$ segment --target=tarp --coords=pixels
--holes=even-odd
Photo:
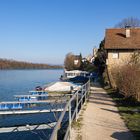
[[[60,91],[64,92],[69,91],[67,92],[71,91],[72,87],[73,89],[77,89],[81,86],[71,83],[72,82],[64,82],[58,81],[60,82],[57,82],[45,88],[46,91],[53,91],[51,92],[55,91],[60,92]]]

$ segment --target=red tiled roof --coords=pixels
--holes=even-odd
[[[140,49],[140,28],[130,28],[130,37],[127,38],[126,35],[126,29],[117,28],[115,29],[108,29],[106,30],[105,41],[105,49]]]

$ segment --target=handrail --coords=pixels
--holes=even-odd
[[[67,128],[67,130],[64,137],[64,140],[67,140],[69,136],[69,140],[70,138],[71,128],[71,124],[74,119],[77,121],[78,117],[79,110],[78,109],[78,108],[81,103],[81,108],[84,102],[83,98],[84,100],[84,97],[86,102],[90,88],[90,79],[87,83],[82,86],[81,87],[78,91],[75,92],[67,103],[57,122],[56,126],[55,126],[51,135],[50,140],[57,140],[58,131],[61,127],[61,124],[65,115],[68,110],[69,114],[69,124]],[[72,113],[71,110],[71,104],[74,99],[76,99],[76,105],[73,111],[73,114],[70,113]],[[80,98],[79,99],[79,94],[80,96],[82,93],[82,97],[81,95]]]

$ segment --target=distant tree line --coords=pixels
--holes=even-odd
[[[1,71],[3,69],[60,69],[63,67],[59,65],[51,65],[45,64],[35,63],[31,63],[19,61],[4,59],[0,58],[0,67]]]

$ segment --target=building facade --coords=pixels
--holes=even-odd
[[[131,58],[134,53],[134,52],[138,52],[140,49],[140,28],[126,28],[120,29],[122,28],[118,28],[114,29],[108,29],[106,30],[105,39],[105,45],[104,47],[107,51],[107,58],[106,63],[109,69],[110,68],[120,66],[125,64],[129,63],[129,62]]]

